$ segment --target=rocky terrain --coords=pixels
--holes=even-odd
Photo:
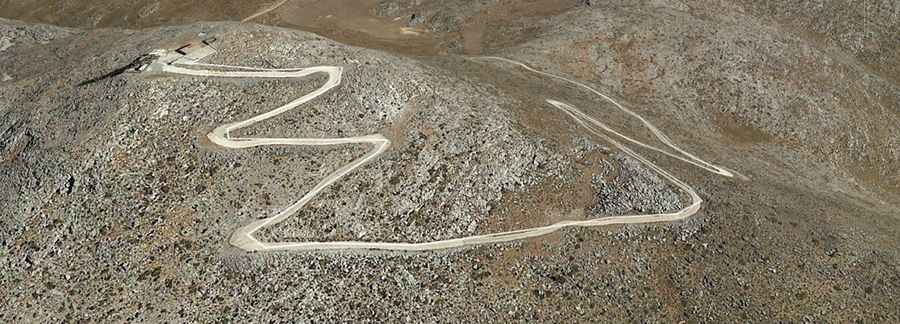
[[[90,321],[409,322],[681,322],[787,321],[794,322],[894,322],[900,320],[900,130],[897,5],[891,2],[768,4],[746,1],[428,1],[382,0],[356,3],[295,1],[251,23],[236,22],[268,4],[259,3],[177,6],[174,2],[150,1],[79,15],[91,8],[72,1],[43,9],[41,1],[1,2],[0,27],[0,297],[2,322]],[[474,59],[475,54],[514,58],[541,69],[589,83],[649,119],[688,152],[740,172],[748,179],[720,177],[650,150],[638,151],[695,188],[705,202],[701,211],[688,220],[670,223],[568,229],[535,239],[436,252],[412,253],[362,251],[247,253],[227,244],[234,229],[282,210],[329,173],[366,152],[366,146],[223,148],[210,142],[205,135],[220,124],[246,119],[310,92],[326,81],[323,75],[288,81],[187,77],[153,72],[127,73],[81,85],[157,48],[175,48],[201,34],[215,36],[217,52],[205,62],[274,68],[333,65],[344,67],[342,85],[296,110],[246,129],[240,134],[274,137],[333,137],[381,134],[393,141],[388,152],[326,189],[297,215],[257,234],[267,241],[363,241],[422,242],[542,226],[559,221],[678,210],[688,203],[686,194],[547,104],[546,99],[564,100],[643,142],[659,144],[641,124],[585,90],[505,64]]]

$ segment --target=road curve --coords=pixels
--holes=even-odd
[[[321,242],[262,242],[253,235],[259,229],[277,224],[294,215],[328,186],[385,152],[392,142],[380,134],[355,137],[335,138],[268,138],[232,137],[230,133],[268,119],[293,109],[337,87],[341,83],[342,67],[331,66],[285,69],[267,69],[251,67],[205,64],[183,59],[170,64],[159,61],[153,63],[150,69],[174,74],[205,77],[242,78],[300,78],[317,73],[325,73],[328,77],[327,81],[314,91],[284,105],[246,120],[221,125],[207,135],[212,142],[227,148],[239,149],[271,145],[320,145],[369,144],[373,147],[364,155],[328,175],[298,200],[277,214],[242,226],[233,233],[229,241],[234,246],[246,251],[274,251],[281,250],[304,251],[340,250],[357,249],[407,251],[427,251],[505,242],[540,236],[568,227],[587,227],[620,224],[633,224],[676,221],[689,217],[699,211],[702,200],[690,186],[607,134],[611,133],[630,142],[692,164],[710,172],[728,177],[735,176],[732,172],[704,161],[691,154],[680,149],[660,131],[645,119],[589,86],[555,75],[535,70],[522,63],[503,58],[483,57],[478,60],[497,60],[514,64],[534,73],[566,81],[581,86],[611,102],[619,108],[642,121],[661,141],[681,155],[662,150],[630,138],[616,131],[571,105],[555,100],[546,100],[553,106],[569,116],[588,131],[608,141],[625,153],[643,163],[686,192],[691,197],[691,203],[683,209],[670,213],[614,216],[580,221],[563,221],[544,226],[511,231],[420,243],[394,242],[331,241]]]
[[[694,165],[710,172],[729,177],[735,177],[735,172],[714,165],[700,159],[692,154],[681,149],[673,143],[667,136],[651,123],[638,114],[626,108],[610,97],[583,83],[560,76],[536,70],[523,63],[502,57],[483,56],[473,58],[476,60],[494,60],[513,64],[534,73],[566,82],[575,85],[601,97],[612,104],[625,113],[637,119],[654,134],[654,136],[666,145],[682,155],[681,156],[652,146],[633,139],[595,120],[596,125],[613,134],[639,146],[664,154],[671,157]],[[582,117],[589,118],[588,116],[582,113]],[[555,106],[560,107],[556,104],[552,104]],[[573,108],[576,111],[580,111]]]
[[[284,243],[266,243],[258,240],[252,235],[261,228],[279,223],[293,215],[322,190],[357,168],[384,152],[390,145],[390,141],[379,134],[355,137],[335,138],[266,138],[232,137],[230,133],[289,111],[325,93],[341,83],[342,67],[329,66],[289,69],[263,69],[248,67],[197,63],[189,60],[181,60],[173,64],[156,63],[152,69],[168,73],[193,76],[235,78],[300,78],[317,73],[327,73],[328,79],[324,84],[312,92],[277,108],[242,121],[221,125],[207,135],[212,142],[223,147],[238,149],[272,145],[311,145],[316,146],[350,144],[370,144],[374,147],[364,155],[328,175],[300,199],[280,212],[273,216],[255,221],[240,228],[233,233],[229,242],[233,245],[247,251],[254,251],[283,249]],[[243,71],[226,71],[205,69],[201,68],[233,69]]]

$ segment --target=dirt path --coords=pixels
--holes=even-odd
[[[241,22],[247,22],[252,20],[258,17],[266,14],[280,7],[285,4],[288,0],[281,0],[273,5],[258,12],[241,20]]]

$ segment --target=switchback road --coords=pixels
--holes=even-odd
[[[548,103],[567,115],[589,132],[607,140],[623,152],[643,163],[682,190],[692,199],[688,207],[669,213],[626,215],[575,221],[563,221],[548,225],[511,231],[420,243],[404,242],[318,241],[296,242],[261,242],[253,234],[262,228],[277,224],[294,215],[325,188],[385,152],[392,142],[380,134],[355,137],[331,138],[269,138],[233,137],[231,133],[289,111],[331,90],[341,84],[342,67],[330,66],[287,69],[267,69],[251,67],[205,64],[186,59],[171,61],[160,60],[152,64],[151,69],[174,74],[205,77],[238,78],[300,78],[317,73],[327,74],[328,80],[314,91],[284,105],[246,120],[221,125],[208,134],[208,138],[214,143],[223,147],[237,149],[271,145],[320,145],[369,144],[372,148],[364,155],[328,175],[298,200],[277,214],[252,222],[237,229],[230,238],[230,244],[246,251],[274,251],[278,250],[311,251],[359,249],[407,251],[427,251],[505,242],[540,236],[569,227],[588,227],[618,224],[634,224],[677,221],[691,216],[701,209],[702,200],[693,188],[631,149],[611,135],[644,148],[656,151],[725,177],[734,177],[735,173],[705,161],[679,148],[663,133],[646,119],[621,105],[613,99],[582,83],[559,76],[536,70],[522,63],[505,58],[491,57],[473,58],[481,61],[490,60],[508,63],[543,76],[569,82],[595,94],[642,122],[658,139],[675,152],[664,150],[633,139],[611,128],[575,107],[558,100],[548,99]]]

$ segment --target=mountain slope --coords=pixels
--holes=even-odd
[[[407,56],[363,47],[365,38],[346,31],[355,47],[299,30],[233,22],[199,23],[144,29],[74,29],[0,20],[0,295],[8,306],[0,315],[4,322],[63,320],[146,321],[381,321],[389,319],[432,321],[606,321],[715,322],[760,319],[779,321],[896,321],[900,277],[898,193],[898,87],[885,57],[818,42],[786,25],[769,25],[764,8],[747,5],[698,6],[646,1],[627,6],[615,3],[533,2],[484,1],[463,9],[465,2],[404,2],[392,8],[383,0],[374,14],[399,16],[414,12],[424,16],[415,28],[445,52],[485,53],[517,59],[544,71],[584,82],[652,122],[678,146],[700,158],[747,177],[725,178],[606,133],[694,188],[704,201],[700,212],[681,222],[568,229],[533,239],[426,253],[373,252],[247,253],[227,243],[236,228],[281,211],[329,173],[368,151],[366,146],[223,148],[206,138],[213,128],[260,114],[313,91],[326,81],[324,74],[291,80],[189,77],[156,72],[126,73],[79,86],[159,48],[173,49],[204,34],[217,37],[217,52],[203,62],[271,68],[331,65],[343,67],[342,84],[313,101],[231,136],[280,137],[340,137],[382,134],[392,142],[389,151],[330,186],[294,216],[257,234],[267,241],[425,242],[625,214],[670,212],[687,206],[688,196],[663,177],[549,104],[548,99],[563,101],[628,136],[657,147],[665,147],[641,122],[585,89],[499,61],[459,55]],[[478,18],[488,23],[479,45],[462,32]],[[506,4],[515,8],[513,18],[496,16]],[[378,48],[394,46],[392,41],[378,41]],[[284,22],[277,12],[265,19]],[[501,44],[491,40],[514,34]]]

